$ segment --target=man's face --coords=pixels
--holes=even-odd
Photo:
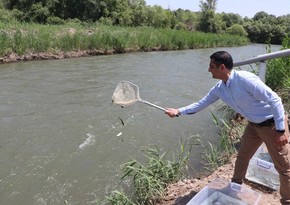
[[[210,62],[209,66],[208,71],[212,73],[212,78],[219,79],[221,79],[221,74],[222,74],[220,69],[220,65],[217,65],[213,59],[211,59]]]

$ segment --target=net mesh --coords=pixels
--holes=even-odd
[[[139,91],[138,87],[134,84],[127,81],[121,81],[117,86],[113,94],[112,99],[113,103],[117,104],[124,107],[127,107],[134,104],[140,100]]]

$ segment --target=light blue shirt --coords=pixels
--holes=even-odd
[[[274,117],[276,129],[279,130],[285,130],[284,117],[284,108],[281,101],[281,98],[266,85],[261,81],[259,77],[252,73],[245,71],[240,71],[232,70],[231,74],[227,82],[219,81],[209,92],[206,96],[199,101],[185,107],[179,108],[179,112],[183,115],[188,114],[193,114],[200,111],[220,99],[226,104],[246,118],[249,121],[255,123],[260,123],[266,120]]]

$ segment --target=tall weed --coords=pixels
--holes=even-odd
[[[274,90],[285,89],[286,89],[290,90],[290,56],[286,57],[278,58],[272,60],[267,63],[266,82],[266,84]],[[286,49],[290,49],[290,38],[286,37],[283,41],[282,48],[282,50]]]
[[[228,162],[234,153],[236,153],[239,141],[240,141],[242,134],[244,130],[244,125],[240,123],[231,120],[233,117],[233,111],[227,106],[223,106],[218,110],[218,114],[223,113],[224,117],[226,116],[226,118],[218,118],[213,112],[212,114],[213,120],[216,125],[219,129],[219,133],[218,133],[220,137],[218,145],[215,145],[209,142],[205,149],[202,157],[205,163],[205,168],[210,171],[211,171]]]
[[[147,148],[144,150],[147,161],[146,163],[142,163],[134,159],[122,165],[123,169],[123,173],[122,180],[129,179],[132,183],[134,190],[134,195],[129,197],[123,192],[118,191],[114,191],[105,199],[115,205],[122,204],[126,204],[130,205],[135,204],[143,205],[148,204],[153,204],[157,201],[162,198],[165,189],[168,184],[175,181],[181,179],[184,173],[184,170],[188,161],[191,145],[188,150],[186,143],[180,142],[180,151],[173,156],[173,160],[166,160],[166,153],[161,153],[159,147]]]

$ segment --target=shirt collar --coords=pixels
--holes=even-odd
[[[232,70],[228,79],[225,84],[226,84],[227,87],[229,87],[231,82],[233,78],[234,72],[236,71]]]

